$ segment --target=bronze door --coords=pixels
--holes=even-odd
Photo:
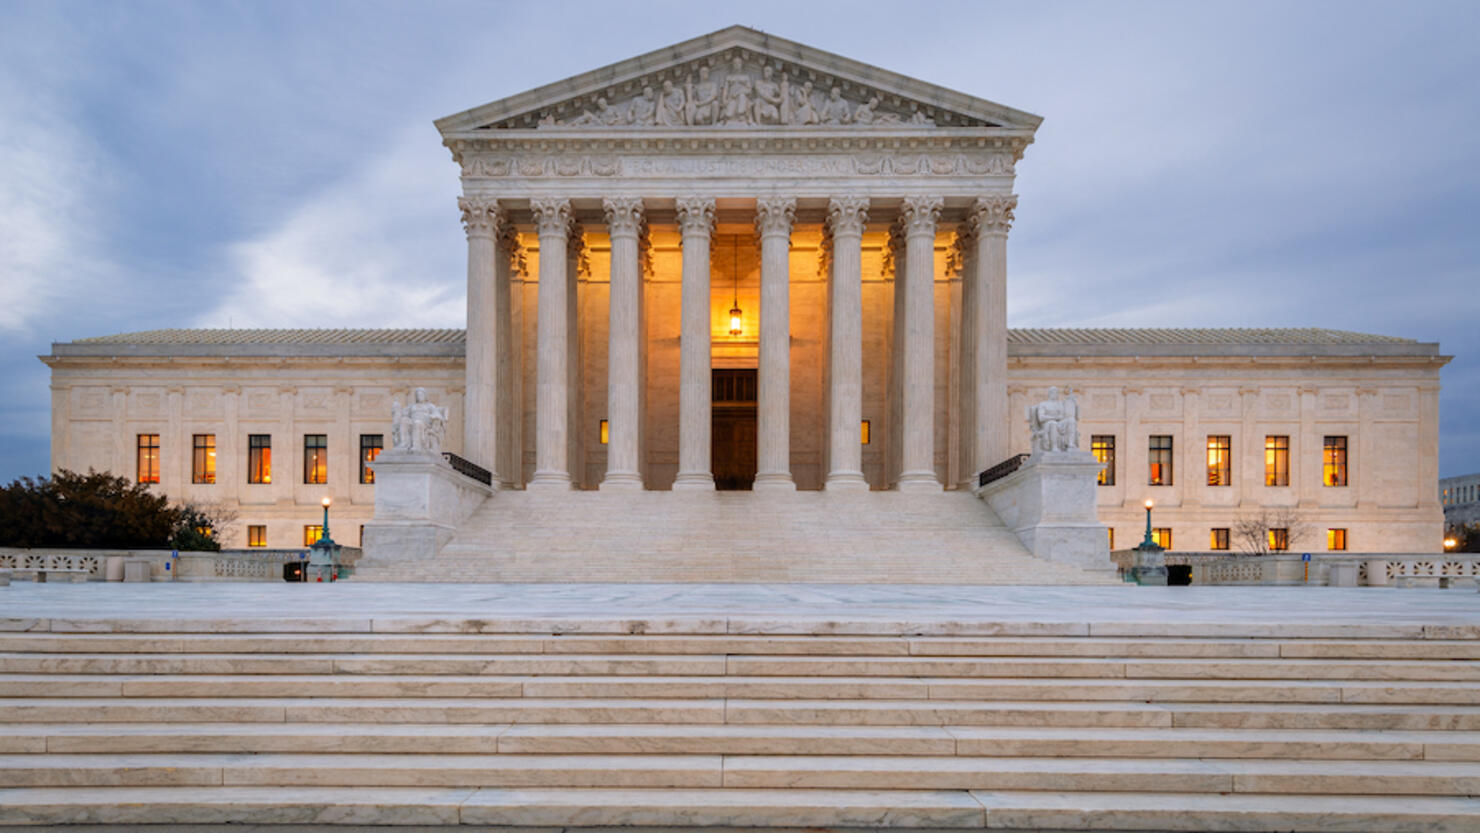
[[[757,441],[756,370],[713,370],[711,464],[717,490],[751,490],[757,469]]]

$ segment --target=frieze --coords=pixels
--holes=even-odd
[[[463,173],[465,177],[520,178],[619,177],[630,178],[689,177],[730,177],[969,176],[1011,176],[1015,173],[1013,159],[1010,153],[997,152],[983,155],[953,154],[835,154],[674,156],[544,155],[470,156],[463,161]]]

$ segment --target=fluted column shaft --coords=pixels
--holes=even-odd
[[[866,198],[831,199],[828,209],[828,220],[832,241],[832,254],[829,281],[829,411],[828,415],[829,469],[824,486],[826,491],[865,491],[869,488],[861,470],[862,368],[862,306],[861,241],[869,204]]]
[[[965,277],[974,283],[973,325],[974,413],[974,472],[979,472],[1006,459],[1011,452],[1007,389],[1007,305],[1006,244],[1017,201],[1016,195],[998,195],[977,200],[972,210],[975,228],[974,255],[969,273]]]
[[[714,224],[715,203],[713,199],[686,197],[677,199],[677,220],[682,234],[682,281],[681,288],[679,468],[673,489],[678,490],[713,490],[714,481],[711,469],[712,401],[710,307],[710,247]]]
[[[641,277],[639,261],[639,237],[643,220],[643,204],[641,198],[616,198],[603,201],[611,244],[610,265],[607,412],[608,423],[607,472],[600,489],[643,489],[639,455],[640,419],[640,335]]]
[[[536,468],[529,485],[530,489],[568,489],[572,487],[568,453],[569,411],[568,318],[570,301],[568,267],[568,247],[572,218],[569,200],[540,198],[530,201],[540,243],[537,308]]]
[[[498,346],[501,335],[497,317],[496,278],[497,240],[503,219],[496,201],[480,197],[463,197],[458,201],[468,242],[464,430],[464,457],[494,473],[495,488],[499,483],[497,396],[499,381]]]
[[[934,246],[937,222],[944,201],[938,197],[911,197],[904,200],[902,210],[906,236],[903,356],[902,381],[903,457],[898,489],[910,491],[933,491],[941,488],[934,466]]]
[[[789,274],[790,236],[795,217],[795,199],[775,197],[758,199],[756,224],[761,243],[761,287],[758,365],[757,473],[753,489],[795,490],[790,468],[789,420],[790,358]]]

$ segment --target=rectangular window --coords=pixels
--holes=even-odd
[[[871,443],[871,423],[869,419],[861,420],[860,427],[860,437],[861,445],[867,445]]]
[[[304,525],[304,547],[311,546],[323,536],[323,529],[322,525]]]
[[[304,434],[304,475],[303,483],[308,484],[327,484],[327,445],[326,434]]]
[[[1109,549],[1113,551],[1115,549],[1114,534],[1114,528],[1108,528],[1108,537]]]
[[[1148,484],[1154,486],[1169,486],[1173,484],[1173,437],[1169,435],[1151,435],[1149,439],[1148,455],[1149,465]]]
[[[361,434],[360,439],[360,449],[359,482],[363,484],[373,484],[375,480],[374,470],[370,465],[376,459],[383,449],[383,434]]]
[[[249,525],[247,528],[247,547],[266,547],[266,525]]]
[[[1115,435],[1092,435],[1091,442],[1091,450],[1096,460],[1105,465],[1097,475],[1097,485],[1110,486],[1115,484]]]
[[[1230,528],[1213,528],[1210,532],[1210,550],[1217,551],[1222,551],[1229,550],[1229,546]]]
[[[152,483],[157,484],[159,480],[159,434],[138,434],[137,439],[137,479],[139,483]]]
[[[271,436],[266,434],[253,434],[249,436],[248,484],[266,484],[271,483]]]
[[[1227,435],[1208,435],[1207,440],[1207,486],[1231,486],[1231,437]]]
[[[1288,528],[1270,528],[1268,531],[1268,542],[1270,551],[1285,551],[1289,549],[1289,535]]]
[[[196,484],[214,484],[216,480],[216,451],[214,434],[195,434],[193,437],[192,482]]]
[[[600,443],[604,445],[610,443],[610,424],[608,419],[601,419],[599,425],[599,435]]]
[[[1327,531],[1327,549],[1333,551],[1345,551],[1347,548],[1345,528],[1329,528]]]
[[[1328,487],[1347,487],[1347,436],[1325,436],[1323,454],[1323,484]]]
[[[1266,486],[1289,486],[1289,437],[1282,435],[1267,435],[1265,449]]]
[[[1153,528],[1153,542],[1164,549],[1170,550],[1172,547],[1172,528],[1162,527]]]

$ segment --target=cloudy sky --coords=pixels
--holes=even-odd
[[[1292,3],[750,2],[738,5],[685,2],[140,2],[0,0],[0,482],[48,468],[48,377],[37,358],[55,341],[147,328],[185,326],[461,326],[464,243],[456,214],[457,174],[431,120],[737,22],[1043,116],[1045,121],[1019,170],[1020,207],[1010,244],[1012,326],[1327,326],[1437,341],[1456,360],[1443,371],[1441,473],[1480,472],[1480,2]],[[407,300],[392,285],[414,286]]]

